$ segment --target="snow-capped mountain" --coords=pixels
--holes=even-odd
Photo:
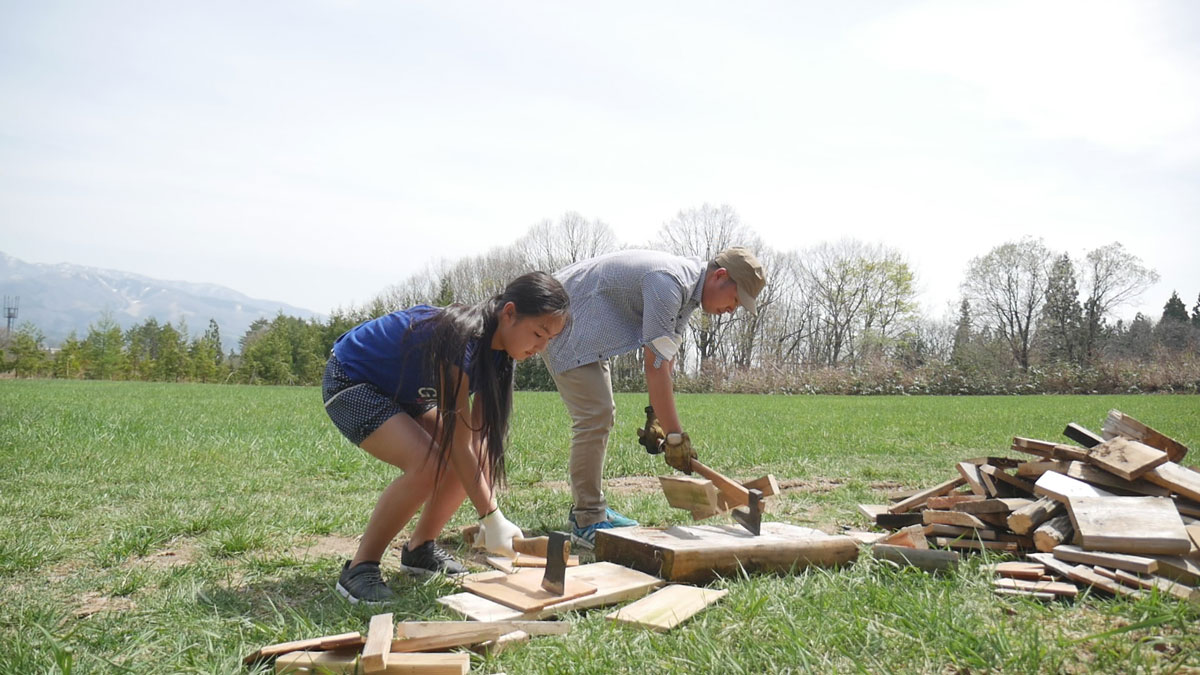
[[[18,317],[13,329],[28,320],[43,332],[48,346],[58,346],[73,330],[80,339],[86,337],[89,325],[98,323],[106,313],[124,329],[153,317],[160,323],[170,322],[178,328],[180,320],[186,321],[189,336],[194,336],[206,329],[211,318],[218,323],[225,352],[234,347],[255,319],[273,318],[278,312],[307,319],[322,318],[318,313],[275,301],[255,299],[221,285],[155,279],[127,272],[89,267],[65,263],[55,264],[27,263],[0,251],[0,296],[19,297]]]

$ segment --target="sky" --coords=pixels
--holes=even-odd
[[[624,244],[646,243],[681,210],[728,203],[770,247],[794,251],[848,237],[902,252],[916,272],[923,311],[947,315],[970,259],[1028,235],[1075,257],[1116,240],[1161,275],[1161,282],[1119,313],[1158,316],[1173,289],[1191,309],[1200,293],[1200,6],[1189,0],[1071,0],[835,2],[481,2],[435,1],[77,2],[0,0],[0,250],[27,262],[83,264],[167,279],[223,284],[246,294],[323,312],[363,302],[438,259],[453,260],[510,244],[535,223],[573,211],[609,224]]]

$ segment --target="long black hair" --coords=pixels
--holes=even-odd
[[[482,404],[482,428],[473,430],[483,436],[485,453],[481,459],[480,470],[486,469],[493,483],[503,483],[505,474],[504,449],[512,403],[514,359],[502,351],[499,359],[491,344],[499,323],[499,313],[510,301],[514,304],[517,318],[544,315],[565,316],[569,309],[569,298],[561,283],[549,274],[539,271],[525,274],[510,282],[502,292],[474,306],[454,305],[446,307],[428,320],[433,325],[425,366],[438,383],[437,419],[440,426],[440,438],[431,438],[431,444],[440,444],[437,473],[439,477],[448,461],[460,412],[456,407],[462,383],[451,370],[461,368],[469,347],[474,343],[469,376],[476,389],[476,405]]]

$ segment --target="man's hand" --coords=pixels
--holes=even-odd
[[[663,446],[665,443],[666,435],[662,427],[654,413],[652,407],[647,406],[645,410],[647,418],[645,427],[637,429],[637,434],[639,438],[639,442],[646,450],[649,454],[657,454],[663,452]]]
[[[670,433],[666,435],[665,458],[668,465],[687,474],[691,474],[691,461],[698,458],[687,433]]]
[[[491,553],[512,558],[516,555],[512,546],[513,537],[521,536],[522,532],[518,527],[506,519],[498,507],[487,515],[480,519],[480,531],[475,545],[480,545]]]

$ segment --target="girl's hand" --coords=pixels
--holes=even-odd
[[[500,509],[496,508],[480,520],[480,540],[487,551],[497,555],[501,555],[511,558],[516,557],[512,545],[512,538],[522,536],[522,530],[506,519]]]

